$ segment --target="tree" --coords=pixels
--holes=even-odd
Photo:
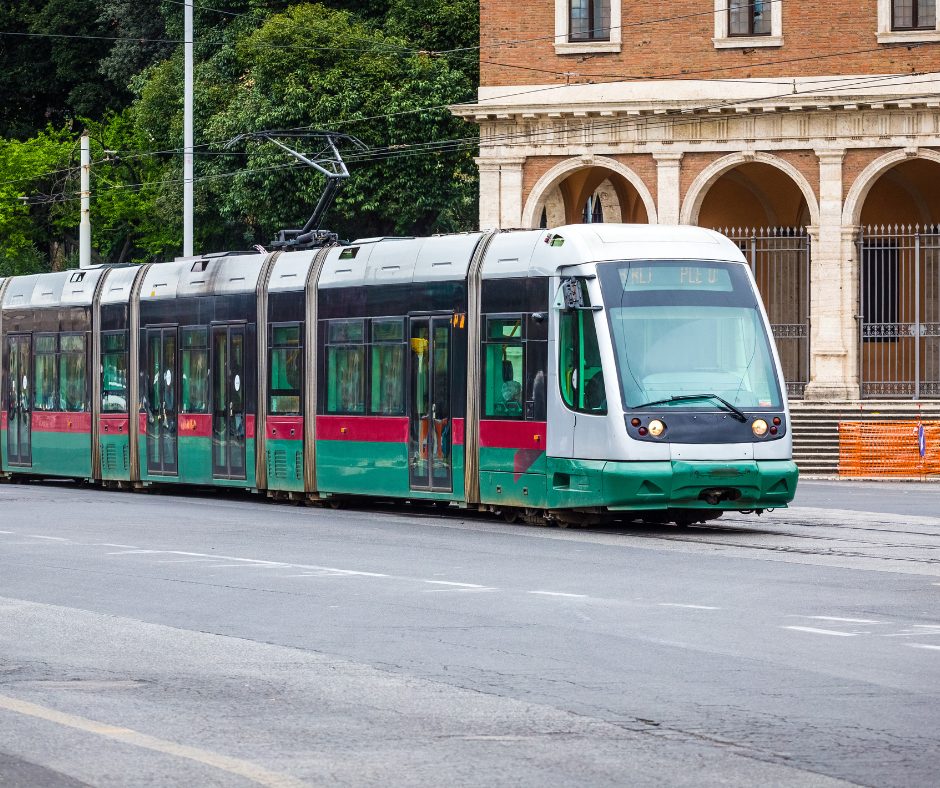
[[[259,29],[239,40],[235,56],[238,69],[224,52],[205,64],[199,76],[200,83],[214,86],[203,98],[205,137],[217,142],[247,131],[280,128],[328,128],[356,134],[372,147],[386,151],[385,156],[352,157],[351,175],[326,223],[342,234],[408,234],[467,229],[475,220],[475,169],[468,149],[414,156],[400,147],[469,136],[467,127],[448,112],[447,105],[466,96],[468,78],[445,60],[415,53],[406,40],[389,36],[346,13],[317,4],[299,4],[268,19]],[[249,145],[244,157],[208,157],[201,170],[208,177],[201,191],[204,209],[215,208],[228,224],[227,241],[244,226],[243,241],[266,241],[277,228],[296,226],[307,218],[323,184],[309,169],[271,169],[290,162],[271,145]],[[223,179],[219,176],[234,169],[242,170],[236,177]]]
[[[70,213],[74,215],[76,227],[78,211],[59,199],[75,172],[73,155],[75,146],[67,131],[49,129],[27,141],[0,140],[0,161],[4,162],[0,187],[0,275],[32,272],[50,266],[61,267],[68,252],[65,228]]]

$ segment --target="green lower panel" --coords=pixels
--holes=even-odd
[[[546,474],[546,454],[542,452],[515,449],[480,447],[480,471],[498,471],[520,473],[531,473]]]
[[[37,474],[77,478],[91,478],[91,434],[83,434],[52,432],[33,432],[31,436],[32,464],[30,471]]]
[[[101,476],[103,480],[116,481],[126,481],[130,479],[129,449],[129,437],[125,435],[100,435]]]
[[[462,500],[464,496],[464,458],[462,445],[453,447],[452,466],[453,492],[415,491],[410,488],[407,443],[336,441],[321,440],[316,444],[317,488],[321,493],[347,494],[435,500]]]
[[[487,471],[480,471],[480,488],[481,502],[498,506],[545,508],[547,504],[546,478],[544,474],[521,474]]]
[[[147,473],[147,435],[142,435],[140,439],[140,476],[142,481],[160,483],[200,485],[242,488],[255,488],[255,439],[247,439],[245,448],[246,468],[246,479],[222,479],[213,477],[212,468],[212,439],[205,437],[183,437],[178,439],[177,450],[178,474],[170,476],[166,475],[152,475]]]
[[[304,492],[304,482],[303,440],[284,440],[268,439],[266,446],[266,462],[268,489],[273,490]]]
[[[614,510],[635,511],[683,508],[726,510],[764,508],[784,508],[794,498],[798,473],[796,465],[789,461],[711,462],[617,462],[548,458],[548,508],[604,507]],[[734,501],[726,500],[711,505],[700,497],[705,490],[736,490],[741,496]]]

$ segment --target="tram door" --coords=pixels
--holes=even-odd
[[[30,363],[31,349],[31,335],[10,335],[7,339],[7,355],[9,363],[7,415],[7,452],[8,462],[12,465],[31,465],[31,367]]]
[[[410,318],[410,361],[409,426],[410,484],[412,489],[419,490],[448,491],[452,489],[451,358],[451,315]]]
[[[213,406],[212,443],[213,477],[227,479],[246,479],[246,437],[244,360],[245,356],[245,325],[214,326],[212,330],[212,356],[211,363],[213,386]]]
[[[178,418],[177,385],[177,327],[146,328],[147,366],[144,406],[146,413],[147,470],[149,475],[176,475],[178,471]]]

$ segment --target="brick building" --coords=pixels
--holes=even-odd
[[[456,107],[453,112],[480,125],[480,221],[482,227],[534,227],[596,221],[691,223],[721,229],[736,239],[751,261],[777,336],[792,398],[831,402],[940,399],[940,29],[935,0],[679,0],[667,4],[622,0],[481,0],[481,83],[476,104]]]

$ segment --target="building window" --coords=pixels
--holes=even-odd
[[[878,0],[878,16],[877,41],[884,44],[940,41],[940,30],[936,10],[937,0]]]
[[[554,47],[557,54],[616,53],[621,51],[621,2],[608,0],[555,0],[555,40]]]
[[[771,20],[770,3],[765,0],[730,0],[728,11],[728,26],[729,36],[744,36],[771,35]]]
[[[570,0],[570,14],[569,41],[610,41],[610,0]]]
[[[932,30],[936,28],[936,0],[892,0],[892,30],[902,31],[907,30]]]
[[[734,48],[777,47],[783,45],[782,12],[783,0],[714,0],[715,35],[713,41],[716,48]]]

